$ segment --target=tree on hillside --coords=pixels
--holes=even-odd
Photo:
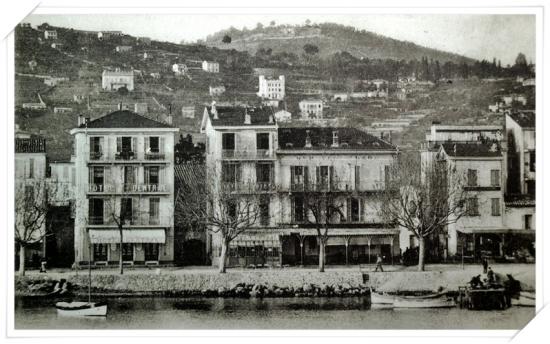
[[[261,31],[263,28],[264,27],[262,23],[260,22],[259,21],[256,25],[256,28],[255,28],[257,31]]]
[[[271,28],[272,27],[276,25],[276,23],[273,19],[270,23]]]
[[[458,175],[455,170],[450,170],[444,161],[436,161],[429,163],[421,162],[418,156],[402,156],[390,167],[385,189],[378,195],[379,199],[377,206],[379,215],[388,223],[393,223],[406,229],[417,238],[419,246],[419,252],[418,271],[424,271],[425,259],[426,241],[440,233],[443,233],[448,225],[455,223],[468,211],[464,205],[469,194],[464,190],[463,176]]]
[[[314,55],[318,53],[319,51],[319,50],[318,46],[311,44],[305,44],[303,47],[305,53],[309,55]]]
[[[522,53],[520,52],[516,58],[515,63],[516,66],[526,66],[527,64],[526,56]]]
[[[211,232],[219,235],[221,249],[219,255],[219,273],[225,273],[229,246],[232,241],[248,230],[257,226],[261,211],[257,197],[252,196],[243,189],[253,188],[257,185],[238,181],[238,169],[235,169],[235,164],[222,167],[222,173],[218,174],[211,170],[196,170],[195,178],[204,182],[190,183],[181,187],[175,197],[175,206],[178,211],[177,217],[179,222],[194,223],[203,225]],[[223,176],[221,180],[214,177],[219,175]]]
[[[26,267],[25,265],[26,249],[44,240],[48,232],[45,225],[47,215],[54,204],[54,200],[58,197],[62,199],[64,195],[60,195],[65,189],[59,187],[58,183],[49,181],[44,178],[40,179],[36,179],[30,182],[17,182],[15,189],[15,238],[15,242],[19,247],[19,274],[24,276]]]
[[[226,34],[226,35],[223,36],[222,41],[222,42],[227,44],[231,43],[232,40],[230,36]]]

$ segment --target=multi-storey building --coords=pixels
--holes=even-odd
[[[323,101],[319,99],[305,99],[299,102],[299,106],[302,118],[306,119],[311,118],[323,118]]]
[[[129,264],[150,263],[169,263],[173,261],[173,242],[174,232],[173,215],[174,193],[173,187],[174,177],[174,136],[180,130],[167,124],[148,119],[130,111],[123,110],[114,112],[91,121],[87,120],[80,116],[78,127],[71,130],[75,144],[75,167],[76,171],[74,244],[75,248],[75,261],[81,264],[90,261],[95,264],[107,264],[117,262],[121,254],[124,262]],[[123,246],[119,246],[120,238],[118,223],[123,219]],[[91,246],[91,257],[88,251]]]
[[[263,75],[259,75],[259,90],[257,94],[259,97],[268,99],[273,100],[283,100],[285,96],[285,76],[281,75],[277,78],[272,78],[266,77]]]
[[[355,129],[347,128],[279,128],[269,107],[250,109],[235,107],[218,107],[214,105],[205,109],[201,129],[206,134],[207,170],[214,174],[212,179],[215,183],[230,184],[231,190],[245,197],[255,197],[260,213],[257,223],[231,243],[229,265],[269,264],[276,265],[317,263],[319,251],[315,228],[308,220],[311,216],[304,204],[304,197],[314,197],[324,192],[330,192],[333,198],[340,204],[345,215],[334,221],[329,232],[326,254],[327,264],[373,262],[375,254],[382,254],[388,262],[399,255],[399,230],[381,220],[378,216],[374,195],[384,189],[384,181],[390,164],[398,153],[396,147],[385,141]],[[215,233],[211,238],[213,264],[218,264],[221,238]]]
[[[535,179],[536,175],[535,170],[536,157],[535,140],[535,112],[521,111],[523,112],[515,112],[506,114],[506,129],[510,148],[508,158],[510,173],[509,179],[510,183],[510,193],[535,195]]]
[[[212,61],[206,61],[206,60],[202,62],[202,70],[207,72],[214,73],[219,73],[219,63]]]
[[[47,39],[57,39],[58,35],[56,30],[45,30],[44,33],[44,38]]]
[[[118,69],[114,71],[104,70],[102,76],[102,88],[105,90],[114,91],[120,88],[124,87],[130,91],[134,91],[134,75],[133,71],[122,71]]]

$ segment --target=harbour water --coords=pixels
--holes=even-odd
[[[526,325],[535,315],[535,308],[514,307],[500,311],[472,311],[457,308],[445,309],[371,309],[368,297],[322,298],[276,298],[256,299],[212,298],[156,298],[152,297],[128,298],[108,298],[109,310],[107,317],[101,318],[70,318],[58,316],[54,307],[55,301],[32,298],[15,298],[15,329],[22,329],[167,329],[519,329]]]

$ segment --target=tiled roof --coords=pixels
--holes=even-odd
[[[509,114],[510,117],[523,128],[534,128],[535,126],[535,112],[515,112],[517,113],[513,113]]]
[[[396,146],[390,143],[365,132],[352,128],[315,127],[307,128],[279,128],[278,135],[279,146],[281,150],[311,149],[316,150],[322,149],[339,150],[353,149],[358,150],[396,150]],[[336,147],[332,147],[333,141],[333,132],[337,131],[339,145]],[[307,135],[311,138],[311,148],[305,148]]]
[[[15,153],[46,153],[46,141],[44,138],[36,136],[31,136],[31,138],[15,138]]]
[[[533,196],[529,195],[508,195],[505,200],[505,203],[507,207],[535,207],[535,199]]]
[[[180,189],[195,188],[205,183],[205,176],[206,172],[204,164],[194,163],[182,163],[184,164],[174,165],[174,172],[175,188]]]
[[[483,143],[479,142],[467,143],[454,143],[443,143],[442,146],[446,153],[448,155],[452,157],[498,157],[502,156],[501,148],[499,144],[494,142]]]
[[[119,110],[90,121],[86,124],[80,125],[80,128],[154,128],[173,128],[170,125],[150,119],[128,110]]]
[[[245,117],[245,112],[249,114],[251,119],[251,126],[264,125],[275,125],[274,120],[270,123],[270,117],[274,115],[274,110],[270,107],[264,107],[248,108],[236,106],[235,107],[223,106],[216,106],[216,110],[218,114],[218,119],[214,119],[214,116],[211,111],[213,107],[207,107],[208,112],[213,126],[242,126],[247,125],[244,123]]]

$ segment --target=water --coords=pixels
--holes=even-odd
[[[15,302],[15,329],[22,329],[520,329],[535,315],[535,308],[514,307],[501,311],[470,311],[458,308],[444,309],[371,309],[367,297],[327,298],[284,298],[262,299],[184,298],[148,298],[108,298],[109,310],[106,318],[70,318],[58,316],[54,307],[55,301],[19,298]]]

